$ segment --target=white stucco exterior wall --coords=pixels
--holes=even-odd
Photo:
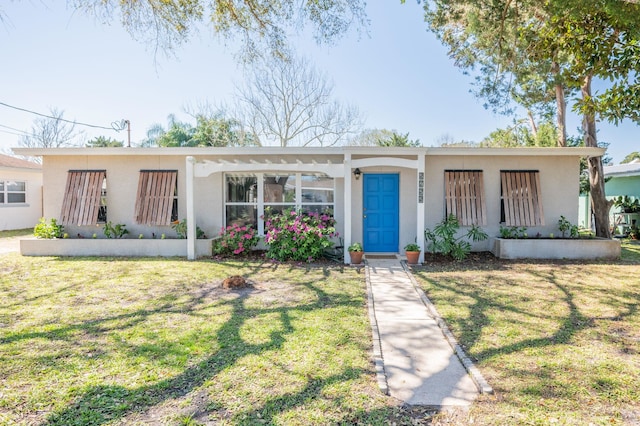
[[[404,245],[415,240],[422,241],[423,235],[417,228],[420,221],[418,215],[417,173],[420,165],[424,164],[424,226],[431,229],[444,218],[444,170],[482,170],[487,211],[487,224],[482,228],[492,237],[498,236],[500,227],[500,170],[535,170],[539,172],[545,226],[529,228],[529,235],[557,233],[557,221],[562,214],[575,225],[578,220],[579,156],[599,154],[598,149],[513,149],[371,148],[275,149],[255,148],[251,149],[213,148],[158,149],[95,148],[91,149],[42,150],[40,155],[44,155],[44,217],[59,219],[68,170],[107,170],[107,187],[108,221],[126,224],[132,236],[142,233],[149,239],[151,231],[173,236],[174,232],[169,226],[152,228],[132,223],[140,170],[178,170],[179,219],[186,218],[186,180],[185,157],[193,154],[197,165],[214,162],[212,170],[242,168],[249,174],[253,164],[264,173],[287,169],[290,173],[295,164],[318,169],[344,164],[344,159],[349,157],[354,161],[373,158],[379,159],[359,167],[364,177],[367,173],[391,173],[399,175],[399,205],[400,209],[398,251],[402,254]],[[224,225],[224,174],[219,170],[194,178],[196,223],[210,237],[215,237]],[[345,213],[351,221],[350,241],[344,240],[345,245],[363,241],[363,177],[357,181],[350,170],[334,177],[335,216],[339,233],[345,236]],[[101,227],[67,228],[72,236],[79,232],[85,235],[94,231],[102,238]],[[350,211],[345,211],[345,178],[351,179]],[[476,246],[475,250],[489,250],[489,240]]]

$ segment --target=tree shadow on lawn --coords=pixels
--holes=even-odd
[[[89,387],[69,406],[49,416],[45,425],[102,424],[125,417],[129,414],[143,412],[166,400],[183,397],[237,362],[244,357],[282,348],[288,336],[295,331],[291,323],[291,315],[303,311],[322,309],[329,304],[336,306],[362,306],[362,301],[346,294],[330,295],[310,282],[301,284],[314,292],[316,296],[313,302],[287,307],[268,308],[246,306],[251,290],[240,293],[238,297],[222,302],[231,307],[231,316],[216,333],[216,338],[220,348],[216,353],[196,364],[187,368],[179,375],[152,384],[131,389],[122,386],[105,384]],[[310,380],[306,386],[294,395],[278,396],[264,405],[275,404],[279,407],[293,407],[303,403],[327,385],[371,372],[346,367],[342,373],[322,380]],[[258,344],[248,344],[239,334],[244,323],[251,318],[275,313],[279,316],[280,328],[270,332],[268,340]],[[126,316],[139,323],[152,314],[171,311],[177,309],[183,313],[188,313],[184,306],[177,308],[167,304],[157,309],[149,311],[139,311]],[[95,329],[97,320],[73,327]],[[257,419],[260,409],[256,408],[243,414]],[[189,309],[194,309],[204,295],[200,294],[193,300]],[[115,318],[104,318],[105,323]],[[57,334],[69,331],[61,330]]]
[[[574,335],[585,329],[593,327],[596,320],[619,321],[627,317],[633,316],[638,310],[638,303],[621,303],[605,290],[590,290],[599,294],[593,296],[602,300],[608,297],[609,305],[618,309],[618,314],[606,317],[596,317],[585,315],[575,303],[575,296],[567,285],[561,284],[553,271],[546,273],[541,272],[535,273],[531,271],[529,273],[548,283],[561,293],[560,299],[566,307],[568,313],[561,321],[559,326],[554,330],[549,330],[552,334],[541,337],[524,339],[504,346],[473,352],[473,357],[477,360],[486,360],[498,355],[503,355],[518,352],[527,348],[536,348],[568,343]],[[492,293],[485,291],[480,286],[461,286],[456,283],[446,284],[444,280],[436,280],[423,276],[422,278],[433,286],[467,298],[471,298],[474,302],[469,307],[469,317],[454,321],[459,332],[459,339],[467,351],[475,346],[483,333],[484,328],[491,324],[487,311],[510,312],[530,317],[534,314],[513,304],[502,303],[494,298]],[[630,300],[638,300],[637,294],[625,292],[621,295]],[[473,267],[466,270],[474,270],[478,268]]]

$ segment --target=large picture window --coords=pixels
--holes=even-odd
[[[257,219],[262,216],[279,213],[286,209],[297,209],[307,212],[334,212],[334,182],[332,178],[321,175],[283,172],[285,173],[231,174],[225,175],[225,209],[227,226],[234,224],[251,226],[262,232],[262,222]]]
[[[485,203],[483,177],[482,171],[474,170],[447,170],[445,173],[445,216],[454,215],[462,226],[481,225],[486,225],[486,216],[487,216]]]
[[[79,226],[94,225],[107,220],[106,199],[106,170],[71,170],[68,174],[61,214],[61,223],[67,225],[75,225]]]
[[[135,223],[140,224],[166,226],[178,219],[177,176],[177,171],[173,170],[141,170],[139,178],[135,209]]]
[[[0,181],[0,204],[19,204],[26,203],[26,182],[22,181],[15,181],[10,180],[6,181]]]
[[[501,221],[508,226],[544,226],[544,221],[541,193],[539,171],[501,171]]]

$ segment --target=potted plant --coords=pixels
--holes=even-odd
[[[362,245],[357,242],[352,244],[348,247],[348,251],[350,255],[351,263],[352,264],[360,264],[362,261],[363,254],[364,254]]]
[[[421,250],[419,245],[418,244],[414,242],[415,243],[410,243],[405,246],[404,248],[406,255],[408,264],[417,264],[420,254]]]

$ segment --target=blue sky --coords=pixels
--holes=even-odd
[[[4,19],[0,24],[0,45],[2,54],[0,102],[44,113],[54,106],[65,111],[65,118],[107,127],[114,121],[129,119],[132,124],[132,142],[139,142],[153,123],[166,123],[166,117],[172,113],[185,120],[189,117],[182,112],[185,105],[205,101],[217,105],[231,102],[235,83],[241,82],[241,68],[235,65],[232,47],[227,47],[205,29],[177,50],[175,57],[156,56],[150,47],[133,39],[116,23],[106,25],[66,7],[62,1],[33,0],[3,3]],[[443,46],[426,30],[420,6],[411,0],[402,6],[399,1],[375,1],[367,9],[370,20],[369,35],[350,34],[331,46],[318,46],[306,39],[298,40],[298,53],[307,56],[333,81],[336,97],[343,102],[356,105],[364,116],[366,128],[387,128],[410,134],[411,139],[419,139],[424,146],[436,146],[445,134],[456,140],[479,141],[497,128],[509,125],[514,118],[496,115],[484,109],[481,101],[469,93],[472,79],[453,66]],[[599,126],[599,140],[610,142],[609,153],[617,164],[629,152],[640,150],[640,127],[630,121],[617,127],[603,123]],[[5,151],[18,145],[19,132],[7,128],[29,130],[35,116],[0,106],[0,150]],[[84,128],[87,139],[101,134],[126,141],[126,134],[107,130]],[[578,117],[571,117],[567,127],[573,134],[579,125]]]

